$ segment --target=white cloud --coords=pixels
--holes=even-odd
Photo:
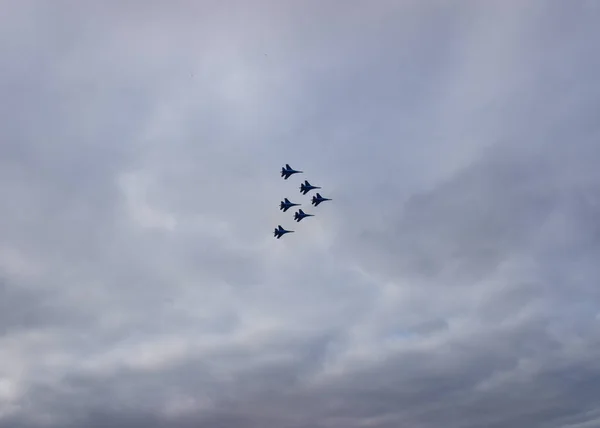
[[[361,3],[298,4],[266,2],[227,8],[202,2],[101,5],[10,5],[2,17],[0,71],[5,124],[0,132],[0,198],[5,201],[0,224],[0,426],[219,426],[423,427],[588,426],[597,419],[598,373],[598,202],[597,93],[593,82],[600,65],[593,45],[597,31],[591,8],[544,3],[500,2],[481,4],[386,2],[366,7]],[[285,162],[297,167],[333,201],[315,208],[298,191],[299,177],[281,181],[278,170]],[[317,216],[296,223],[277,207],[284,196]],[[271,234],[277,223],[296,232],[276,241]]]

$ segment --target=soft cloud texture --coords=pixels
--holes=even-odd
[[[305,428],[490,427],[590,428],[600,426],[600,133],[599,39],[600,5],[590,1],[540,1],[216,2],[170,2],[3,1],[0,16],[0,199],[0,427],[152,427]],[[277,208],[282,197],[308,204],[297,188],[306,177],[334,201],[305,209],[317,215],[298,224]],[[284,182],[277,172],[285,162],[307,173]],[[278,241],[271,236],[277,223],[297,231]]]

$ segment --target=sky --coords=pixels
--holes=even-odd
[[[600,121],[599,2],[582,0],[398,1],[190,1],[127,0],[106,2],[1,0],[0,25],[0,428],[221,428],[481,428],[600,428]],[[321,188],[321,195],[334,199],[315,208],[297,189],[304,178]],[[285,196],[315,216],[295,224],[292,210],[282,214],[277,205]],[[283,180],[278,173],[285,162],[305,173]],[[296,232],[276,240],[272,229],[279,224]]]

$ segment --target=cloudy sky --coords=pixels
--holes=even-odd
[[[378,1],[58,1],[2,0],[0,10],[0,428],[160,427],[187,428],[398,428],[591,428],[600,426],[600,100],[600,3],[590,0]],[[305,204],[312,217],[297,224],[277,207],[283,197]],[[306,178],[334,200],[313,208],[297,188]],[[284,162],[306,172],[284,182],[278,173]],[[271,234],[277,223],[297,231],[278,241]]]

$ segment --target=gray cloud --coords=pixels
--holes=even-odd
[[[0,196],[4,202],[0,225],[0,427],[289,427],[511,427],[578,428],[597,426],[600,420],[599,245],[600,184],[597,74],[600,68],[595,46],[599,8],[592,2],[515,2],[413,2],[347,3],[232,2],[226,7],[212,2],[139,3],[6,2],[0,21],[0,114]],[[280,180],[277,169],[289,161],[335,201],[312,210],[318,215],[297,225],[276,208],[281,197],[308,203],[298,192],[299,179]],[[288,239],[273,240],[271,230],[277,223],[298,231]]]

